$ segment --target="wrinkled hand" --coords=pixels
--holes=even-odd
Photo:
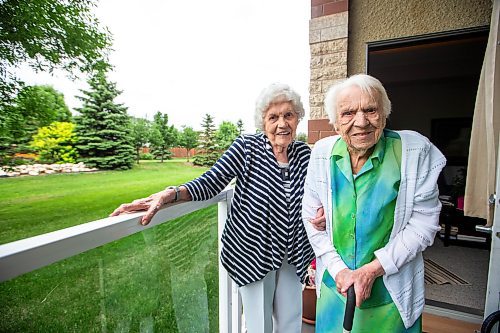
[[[310,220],[309,222],[313,225],[314,228],[320,231],[324,231],[326,228],[326,220],[323,207],[320,207],[317,211],[315,218]]]
[[[155,215],[164,204],[168,202],[167,197],[167,191],[162,191],[153,194],[146,198],[137,199],[130,203],[122,204],[109,215],[112,216],[117,216],[123,214],[131,213],[141,211],[146,211],[146,214],[142,217],[141,222],[142,225],[146,225],[149,224],[154,215]]]
[[[337,291],[346,297],[347,295],[347,291],[350,286],[354,284],[353,271],[354,273],[354,271],[347,268],[342,270],[336,275],[335,280]]]
[[[347,291],[350,286],[354,285],[356,297],[356,305],[357,307],[361,306],[362,302],[370,297],[373,284],[376,278],[384,274],[384,271],[377,258],[375,260],[355,270],[345,269],[341,271],[336,275],[335,280],[338,292],[347,298]]]

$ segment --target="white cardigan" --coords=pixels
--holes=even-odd
[[[424,266],[421,252],[428,246],[432,244],[436,233],[439,229],[439,217],[441,206],[438,195],[437,179],[446,162],[445,157],[427,138],[414,131],[397,131],[402,141],[401,180],[395,210],[394,223],[389,242],[382,248],[374,252],[384,269],[383,281],[400,313],[406,328],[410,328],[423,312],[425,300],[424,291]],[[325,268],[334,279],[339,271],[347,268],[332,243],[331,223],[326,223],[326,231],[317,231],[309,221],[314,218],[318,207],[324,207],[327,221],[331,221],[332,197],[330,163],[332,149],[339,136],[333,136],[318,141],[313,148],[306,178],[302,212],[303,220],[309,239],[317,258],[317,285],[320,286]],[[317,292],[320,298],[320,287]]]

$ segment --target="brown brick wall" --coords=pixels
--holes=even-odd
[[[340,13],[348,10],[348,0],[311,0],[311,18],[315,18],[328,15]]]
[[[173,155],[171,156],[176,157],[187,157],[186,153],[186,149],[181,147],[175,147],[170,149]],[[195,149],[191,149],[189,152],[189,156],[191,157],[195,156],[196,152],[196,150]]]
[[[329,119],[312,119],[308,121],[308,143],[313,144],[319,140],[326,137],[331,136],[337,133],[333,130],[333,126],[329,124]]]
[[[182,147],[175,147],[170,149],[171,152],[173,157],[187,157],[186,154],[186,149]],[[150,153],[150,148],[148,147],[142,147],[141,149],[141,153],[145,154],[146,153]],[[195,149],[191,149],[189,152],[189,156],[191,157],[195,156],[196,152],[196,150]]]

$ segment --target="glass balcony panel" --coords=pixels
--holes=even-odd
[[[217,204],[127,237],[23,275],[0,284],[0,332],[218,332],[218,285]]]

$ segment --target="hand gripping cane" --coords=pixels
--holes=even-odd
[[[354,315],[356,302],[356,293],[355,295],[354,285],[352,285],[348,288],[347,295],[347,299],[346,306],[343,323],[343,333],[347,333],[351,332],[353,324]]]

